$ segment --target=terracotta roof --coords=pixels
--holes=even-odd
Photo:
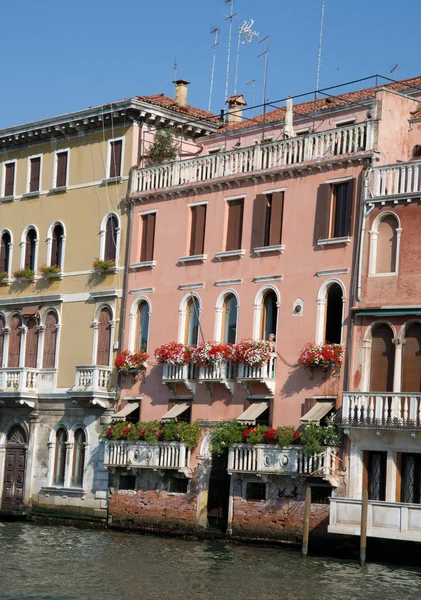
[[[416,119],[421,118],[421,108],[419,109],[418,110],[413,112],[412,114],[411,112],[412,119]]]
[[[205,110],[188,105],[188,104],[182,107],[177,104],[174,99],[164,95],[165,94],[156,94],[148,96],[138,96],[137,99],[141,101],[175,111],[192,117],[197,119],[211,121],[215,123],[219,116]]]
[[[335,96],[324,96],[318,99],[316,103],[316,112],[330,111],[334,108],[346,107],[346,106],[365,101],[375,97],[376,88],[375,86],[368,88]],[[396,91],[408,91],[410,87],[417,88],[421,88],[421,76],[378,86],[383,87]],[[230,125],[226,128],[230,131],[251,127],[263,123],[263,114],[256,117],[246,118],[241,122]],[[294,116],[303,116],[312,114],[314,110],[314,100],[303,103],[294,105],[293,110]],[[266,124],[275,123],[284,119],[286,111],[286,107],[281,107],[266,113]],[[421,117],[421,110],[417,112]]]

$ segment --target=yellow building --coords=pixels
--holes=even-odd
[[[131,167],[141,164],[156,130],[161,127],[173,127],[179,141],[180,153],[185,159],[195,148],[194,138],[217,129],[217,124],[211,114],[186,104],[187,81],[176,83],[176,101],[162,95],[133,98],[0,131],[0,498],[2,511],[31,508],[39,512],[80,514],[100,519],[105,517],[108,474],[103,466],[102,445],[98,443],[102,425],[110,420],[119,389],[118,380],[112,366],[122,335],[119,330],[120,314],[124,309],[123,291],[125,276],[126,233],[133,208],[125,201]]]

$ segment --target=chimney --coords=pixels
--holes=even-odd
[[[240,122],[242,121],[242,117],[243,107],[247,105],[247,104],[242,94],[238,94],[230,97],[226,102],[228,105],[228,123],[229,125]]]
[[[179,79],[172,82],[175,84],[175,100],[177,104],[181,107],[186,106],[187,102],[187,93],[188,89],[187,87],[190,83],[188,80]]]
[[[291,138],[296,136],[293,125],[293,103],[291,98],[287,98],[286,103],[285,126],[284,124],[283,137],[286,139]]]

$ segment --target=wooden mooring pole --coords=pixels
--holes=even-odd
[[[364,568],[366,561],[367,534],[367,528],[368,506],[368,491],[364,489],[362,499],[361,522],[360,545],[360,566]]]
[[[306,492],[305,506],[304,513],[304,528],[303,532],[302,553],[302,557],[305,558],[308,552],[308,548],[310,525],[311,501],[311,488],[312,487],[308,486]]]

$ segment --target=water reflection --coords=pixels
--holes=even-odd
[[[421,592],[421,570],[371,564],[362,572],[355,563],[310,557],[303,563],[298,553],[278,549],[236,545],[211,541],[200,542],[125,534],[108,531],[82,530],[71,528],[35,526],[30,524],[10,523],[0,528],[0,599],[41,600],[99,599],[186,600],[374,600],[419,599]]]

